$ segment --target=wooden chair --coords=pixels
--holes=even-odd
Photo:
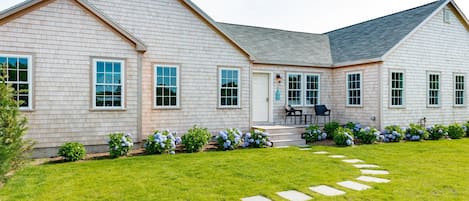
[[[285,111],[284,124],[286,125],[287,118],[289,117],[293,117],[294,119],[295,125],[296,123],[296,121],[297,117],[301,117],[300,118],[303,116],[303,112],[302,110],[298,110],[294,108],[290,105],[285,105]],[[301,118],[300,120],[301,123]]]
[[[329,119],[328,123],[329,122],[331,121],[330,113],[331,115],[331,110],[329,109],[324,105],[316,105],[314,106],[315,114],[315,124],[318,124],[318,118],[319,116],[323,116],[324,118],[324,124],[326,121],[326,117],[330,118]]]

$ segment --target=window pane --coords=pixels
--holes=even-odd
[[[119,73],[115,73],[114,76],[114,84],[120,84],[121,82],[121,74]]]
[[[19,81],[26,82],[28,81],[28,72],[26,71],[19,71]]]
[[[99,72],[103,72],[104,74],[104,62],[97,62],[97,70],[98,74]]]
[[[105,86],[103,85],[97,85],[96,88],[96,95],[104,95],[105,91]]]
[[[17,70],[9,70],[8,73],[8,81],[18,81],[17,74]]]
[[[20,58],[19,61],[19,69],[23,69],[24,70],[28,69],[28,62],[27,58]]]
[[[29,103],[28,97],[27,95],[25,96],[19,96],[18,100],[19,100],[20,107],[28,107]]]
[[[97,73],[97,78],[96,83],[106,83],[104,82],[105,78],[104,73]]]
[[[18,58],[14,58],[10,57],[9,59],[8,57],[8,68],[11,69],[17,69]]]
[[[113,72],[113,67],[112,63],[108,62],[106,62],[105,65],[105,72],[109,73]]]
[[[113,72],[116,73],[120,73],[121,71],[121,64],[119,63],[114,63],[113,66],[114,67]]]

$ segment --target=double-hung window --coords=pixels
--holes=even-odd
[[[125,62],[121,60],[97,59],[93,59],[93,109],[123,109],[124,107],[125,82],[124,78],[125,68]]]
[[[180,100],[179,99],[179,66],[173,65],[160,65],[158,64],[154,66],[155,81],[154,86],[155,99],[154,106],[157,108],[178,108]]]
[[[236,108],[240,107],[240,69],[236,68],[220,68],[219,71],[219,107],[224,108]]]
[[[454,105],[457,106],[464,106],[465,104],[465,76],[462,74],[455,74],[454,77]]]
[[[428,85],[428,92],[427,96],[428,102],[428,106],[433,106],[431,107],[439,106],[440,104],[440,74],[438,73],[428,73],[428,81],[427,79]]]
[[[400,71],[392,71],[390,74],[390,101],[391,107],[403,107],[405,103],[404,102],[405,97],[404,80],[404,72]]]
[[[287,83],[287,101],[288,105],[297,106],[312,106],[316,105],[320,103],[320,75],[318,74],[289,73],[287,75],[288,78]]]
[[[22,109],[32,109],[32,57],[24,55],[8,55],[0,54],[0,76],[6,76],[6,83],[11,85],[14,89],[14,99],[18,102],[18,106]]]
[[[345,76],[347,77],[346,81],[347,89],[346,87],[347,93],[347,106],[362,106],[362,73],[360,72],[350,72]]]

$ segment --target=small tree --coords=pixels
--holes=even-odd
[[[13,98],[14,90],[11,85],[6,83],[6,78],[0,75],[0,181],[4,181],[6,179],[5,174],[20,167],[25,162],[28,157],[28,153],[32,150],[33,144],[31,141],[23,139],[24,136],[27,129],[26,125],[28,120],[24,117],[20,117],[20,113],[18,107],[18,102]]]

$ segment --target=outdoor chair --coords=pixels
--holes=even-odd
[[[298,110],[294,108],[290,105],[285,105],[285,113],[286,111],[285,115],[284,120],[285,125],[288,117],[293,118],[294,118],[294,121],[296,125],[296,121],[297,117],[300,117],[300,123],[301,121],[301,117],[303,116],[303,112],[302,110]]]
[[[325,117],[324,118],[324,124],[326,121],[327,116],[329,120],[328,122],[332,121],[331,120],[330,118],[331,110],[329,109],[324,105],[316,105],[314,106],[315,114],[315,124],[318,124],[318,118],[321,116]]]

